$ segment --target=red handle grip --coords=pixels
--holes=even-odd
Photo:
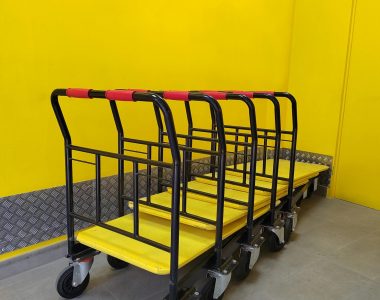
[[[134,94],[135,90],[107,90],[105,94],[105,97],[109,100],[130,101],[133,101],[133,92]]]
[[[202,91],[203,94],[210,96],[217,100],[226,100],[227,98],[227,93],[223,92],[215,91]]]
[[[163,98],[168,100],[172,100],[187,101],[189,100],[189,92],[179,91],[164,91],[163,94]]]
[[[70,97],[81,98],[90,98],[89,95],[89,91],[90,93],[91,89],[71,88],[67,88],[69,89],[66,89],[66,96]]]

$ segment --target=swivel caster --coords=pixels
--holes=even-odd
[[[72,299],[82,294],[87,287],[89,283],[90,278],[90,274],[88,272],[87,274],[83,281],[79,284],[75,284],[75,287],[73,282],[74,274],[74,266],[71,265],[66,268],[62,272],[58,277],[56,285],[57,291],[61,297],[68,299]]]
[[[219,296],[218,298],[214,298],[214,294],[216,279],[211,277],[210,276],[207,280],[207,283],[204,288],[199,299],[202,300],[219,300],[223,299],[224,295],[224,293]]]
[[[238,265],[234,271],[234,275],[235,279],[240,280],[242,280],[246,278],[250,273],[258,259],[260,254],[261,246],[264,242],[264,238],[260,235],[253,241],[252,245],[242,245],[238,262]]]
[[[280,225],[267,227],[267,244],[270,251],[275,252],[280,250],[284,247],[285,243],[284,236],[284,227],[283,223]]]
[[[125,268],[129,266],[129,263],[126,262],[115,257],[108,255],[107,256],[107,260],[110,266],[115,269],[118,270]]]
[[[292,232],[295,231],[298,219],[298,216],[296,208],[295,208],[290,212],[284,213],[285,218],[284,229],[284,240],[287,244],[290,239]]]
[[[249,274],[251,270],[249,267],[250,260],[251,256],[251,253],[247,251],[242,250],[240,254],[239,263],[237,267],[234,272],[234,277],[238,280],[244,280]]]

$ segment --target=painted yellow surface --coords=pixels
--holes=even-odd
[[[59,87],[182,89],[211,89],[288,90],[298,98],[299,120],[298,149],[336,156],[334,196],[380,210],[376,185],[380,166],[376,159],[357,159],[357,153],[379,148],[380,127],[376,117],[380,102],[375,89],[379,84],[379,41],[376,37],[380,26],[376,13],[380,7],[375,1],[354,0],[350,1],[258,1],[202,1],[198,0],[184,3],[176,1],[134,1],[123,2],[65,1],[64,5],[58,1],[18,1],[2,0],[0,4],[0,32],[2,39],[0,50],[0,130],[1,134],[0,173],[0,197],[64,184],[64,167],[63,142],[49,102],[50,91]],[[116,151],[116,134],[107,101],[65,100],[62,105],[72,132],[74,143]],[[148,104],[122,104],[121,111],[128,136],[154,140],[156,135],[153,111]],[[246,125],[247,120],[246,111],[234,103],[222,103],[226,124]],[[257,102],[258,125],[273,123],[271,107]],[[171,103],[179,133],[186,131],[183,104]],[[209,109],[195,104],[194,123],[200,126],[209,124]],[[93,178],[94,169],[87,165],[75,165],[75,182]],[[351,54],[348,52],[352,3],[357,2]],[[116,162],[104,160],[102,176],[116,174]],[[283,127],[288,130],[290,122],[289,105],[282,112]],[[0,256],[0,260],[32,250],[39,246],[32,247]],[[161,274],[167,266],[156,265],[152,269]],[[93,160],[92,156],[76,155],[77,158]]]
[[[380,163],[377,155],[380,144],[380,123],[379,119],[380,105],[380,96],[378,90],[380,83],[380,77],[378,73],[380,68],[380,41],[378,37],[380,29],[380,21],[378,15],[380,8],[380,3],[376,1],[357,0],[355,19],[353,29],[351,55],[349,62],[347,86],[344,107],[341,136],[336,175],[336,197],[380,210],[380,196],[378,186]]]
[[[296,1],[290,63],[288,90],[298,98],[299,122],[298,149],[318,153],[334,156],[338,131],[341,96],[343,84],[350,19],[351,1],[340,1],[323,0],[319,1]]]
[[[277,197],[281,197],[287,194],[287,184],[281,183],[277,183]],[[240,186],[230,183],[225,183],[225,187],[229,189],[234,190],[245,192],[248,192],[249,188],[244,186]],[[272,189],[272,183],[269,181],[264,181],[256,180],[256,187],[259,187],[268,189]],[[210,180],[206,178],[199,178],[199,177],[195,180],[202,183],[213,185],[216,185],[216,181]],[[243,180],[237,176],[232,175],[226,175],[226,180],[239,183]],[[305,178],[294,182],[294,188],[305,184],[309,181]],[[255,195],[270,195],[270,192],[256,189],[255,191]]]
[[[248,192],[249,188],[247,187],[235,185],[236,184],[225,183],[225,187],[241,191],[245,191]],[[226,181],[238,182],[236,183],[238,183],[242,181],[241,177],[233,176],[235,175],[227,175],[227,173],[225,177]],[[264,188],[271,188],[271,183],[267,181],[261,181],[257,180],[256,182],[256,186]],[[281,194],[286,192],[287,188],[287,186],[283,184],[278,183],[277,186],[277,190],[278,194]],[[215,184],[216,186],[216,182],[205,178],[201,178],[197,177],[196,179],[197,181],[209,184]],[[255,194],[267,195],[271,193],[269,192],[259,190],[255,190]],[[206,174],[207,177],[207,175],[211,177],[211,174]]]
[[[65,240],[66,240],[66,236],[61,236],[56,238],[55,238],[45,241],[29,246],[5,253],[0,255],[0,262],[20,256],[24,255],[37,250],[40,249],[59,243]]]
[[[134,265],[156,274],[168,274],[170,269],[170,254],[162,250],[97,226],[95,226],[80,232],[77,237],[80,242],[93,248],[128,262]],[[212,247],[215,242],[215,231],[209,231],[181,224],[180,229],[179,258],[179,267],[182,267]],[[170,221],[141,213],[140,216],[140,235],[147,238],[168,246],[170,245]],[[133,229],[133,218],[131,214],[108,222],[108,224],[118,227],[131,232]],[[230,236],[246,224],[246,218],[242,218],[223,228],[223,238]],[[257,212],[256,219],[269,211],[269,206]]]
[[[293,0],[190,1],[184,2],[170,0],[158,1],[64,1],[20,1],[2,0],[0,4],[0,33],[2,38],[0,50],[0,98],[1,102],[0,117],[1,146],[0,163],[0,196],[9,195],[57,186],[64,185],[64,167],[63,142],[49,102],[50,91],[58,87],[124,88],[175,89],[286,89]],[[84,100],[73,101],[65,100],[64,105],[73,134],[73,141],[89,146],[96,146],[112,150],[116,150],[116,134],[107,102],[88,103]],[[154,139],[156,134],[152,111],[148,105],[126,105],[123,113],[128,136]],[[94,170],[88,166],[76,165],[75,182],[93,178]],[[228,123],[241,121],[241,111],[230,104],[225,104]],[[103,176],[116,173],[116,165],[112,162],[104,162]],[[207,108],[196,112],[197,124],[206,124]],[[177,124],[179,130],[185,128],[184,118],[179,118]]]
[[[217,220],[216,219],[216,215],[217,207],[215,202],[207,202],[199,200],[188,195],[186,205],[187,209],[187,213],[213,221]],[[225,207],[224,212],[223,225],[225,226],[232,223],[237,220],[243,217],[247,213],[243,210],[234,209],[229,207]],[[172,194],[168,192],[164,192],[151,196],[151,202],[165,207],[172,208]],[[200,221],[193,218],[181,216],[180,218],[180,222],[187,225],[197,227],[206,230],[215,230],[215,225]],[[171,213],[163,210],[142,204],[139,205],[139,210],[144,213],[154,215],[163,218],[167,219],[171,219]],[[182,203],[182,196],[181,198],[181,205]],[[132,207],[134,206],[130,201]]]
[[[378,74],[379,64],[378,54],[380,47],[377,37],[380,27],[376,14],[379,10],[380,4],[375,1],[362,0],[342,1],[333,1],[323,0],[318,2],[296,1],[295,7],[288,89],[298,98],[299,122],[298,149],[334,156],[333,178],[329,195],[380,210],[376,186],[380,165],[377,159],[365,153],[379,147],[380,126],[377,115],[380,103],[376,88],[380,83]],[[286,123],[291,120],[289,114]]]
[[[300,181],[304,179],[308,179],[312,178],[316,176],[320,173],[324,171],[328,170],[329,167],[325,165],[315,164],[300,162],[295,162],[294,182]],[[280,177],[289,178],[290,166],[290,161],[281,159],[280,158],[279,163],[278,176]],[[273,171],[273,164],[274,160],[269,158],[266,162],[266,174],[272,175]],[[263,168],[263,160],[257,162],[257,172],[262,172]],[[256,177],[261,181],[271,181],[271,178],[259,176]],[[227,174],[238,176],[238,173],[231,171],[227,171]],[[236,166],[239,170],[243,170],[243,163]],[[248,162],[247,167],[247,171],[250,165]],[[283,183],[285,182],[280,180],[279,182]],[[249,178],[249,176],[246,177]]]
[[[320,173],[328,169],[328,167],[323,165],[296,162],[295,171],[294,187],[298,187],[307,184],[308,180],[315,177]],[[247,195],[248,189],[247,187],[242,187],[226,183],[225,196],[234,199],[246,202],[248,201]],[[203,178],[195,178],[197,179],[189,183],[189,187],[198,190],[204,190],[207,185],[213,186],[213,189],[207,188],[208,192],[212,194],[216,194],[216,182]],[[260,205],[263,202],[269,201],[270,197],[270,193],[265,191],[255,190],[255,203]],[[289,177],[289,171],[290,165],[288,160],[280,160],[279,171],[280,176]],[[277,186],[277,200],[287,195],[287,188],[288,186],[286,182],[279,182]],[[241,174],[239,173],[228,171],[226,177],[227,180],[241,182]],[[265,180],[256,180],[256,186],[271,189],[271,178],[265,178]],[[240,209],[236,204],[225,202],[225,205],[231,207]],[[210,201],[210,197],[194,196],[198,199],[202,200],[206,199],[206,201]],[[267,163],[270,168],[273,164],[273,160],[268,160]],[[240,169],[243,168],[242,164],[236,166]],[[260,167],[263,161],[259,161],[258,167]]]
[[[192,192],[187,191],[190,196],[191,194],[191,198],[197,199],[208,202],[214,203],[216,202],[217,188],[216,184],[209,181],[203,181],[194,180],[188,183],[188,188],[193,190],[200,191],[204,192],[208,194],[207,196]],[[224,206],[240,210],[247,210],[247,205],[243,205],[248,203],[248,194],[246,190],[242,191],[230,188],[225,188],[224,192],[225,198],[236,200],[243,204],[231,203],[225,199]],[[259,209],[268,204],[270,200],[270,195],[255,194],[255,209]],[[171,188],[167,190],[171,193]]]

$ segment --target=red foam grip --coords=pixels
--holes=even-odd
[[[189,92],[179,91],[164,91],[163,94],[163,98],[169,100],[178,100],[185,101],[189,100]]]
[[[238,94],[243,95],[249,98],[252,98],[254,93],[253,92],[239,91],[233,91],[234,94]]]
[[[66,90],[66,96],[70,97],[81,98],[90,98],[89,95],[90,89],[73,88],[69,88],[67,89]]]
[[[133,101],[133,92],[134,94],[135,90],[107,90],[105,94],[105,95],[108,100],[112,100],[129,101]]]
[[[228,95],[224,92],[214,91],[202,91],[202,93],[212,97],[217,100],[226,100],[227,96]]]
[[[253,95],[258,94],[268,94],[273,96],[274,95],[274,91],[255,91],[254,90]]]

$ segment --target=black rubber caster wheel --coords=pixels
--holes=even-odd
[[[108,255],[107,256],[107,260],[110,266],[115,269],[117,270],[125,268],[129,266],[129,263],[126,262],[115,257]]]
[[[200,299],[201,300],[222,300],[224,296],[224,293],[219,297],[216,299],[213,298],[214,291],[215,285],[215,278],[210,278],[212,277],[208,278],[208,281],[201,294],[202,295]]]
[[[285,243],[288,243],[290,239],[292,232],[293,222],[293,218],[286,218],[284,225],[284,239]]]
[[[61,297],[68,299],[72,299],[82,294],[88,285],[90,278],[90,274],[87,274],[86,278],[84,280],[80,285],[76,287],[72,286],[74,267],[70,266],[64,270],[59,277],[57,281],[57,291]]]
[[[235,279],[240,280],[238,281],[243,280],[249,275],[251,270],[250,271],[249,265],[250,263],[251,253],[246,251],[241,251],[240,255],[239,260],[238,266],[236,268],[233,273]]]
[[[266,240],[269,250],[273,252],[279,251],[284,247],[285,243],[281,243],[279,239],[275,233],[270,231],[268,234],[267,241]]]

